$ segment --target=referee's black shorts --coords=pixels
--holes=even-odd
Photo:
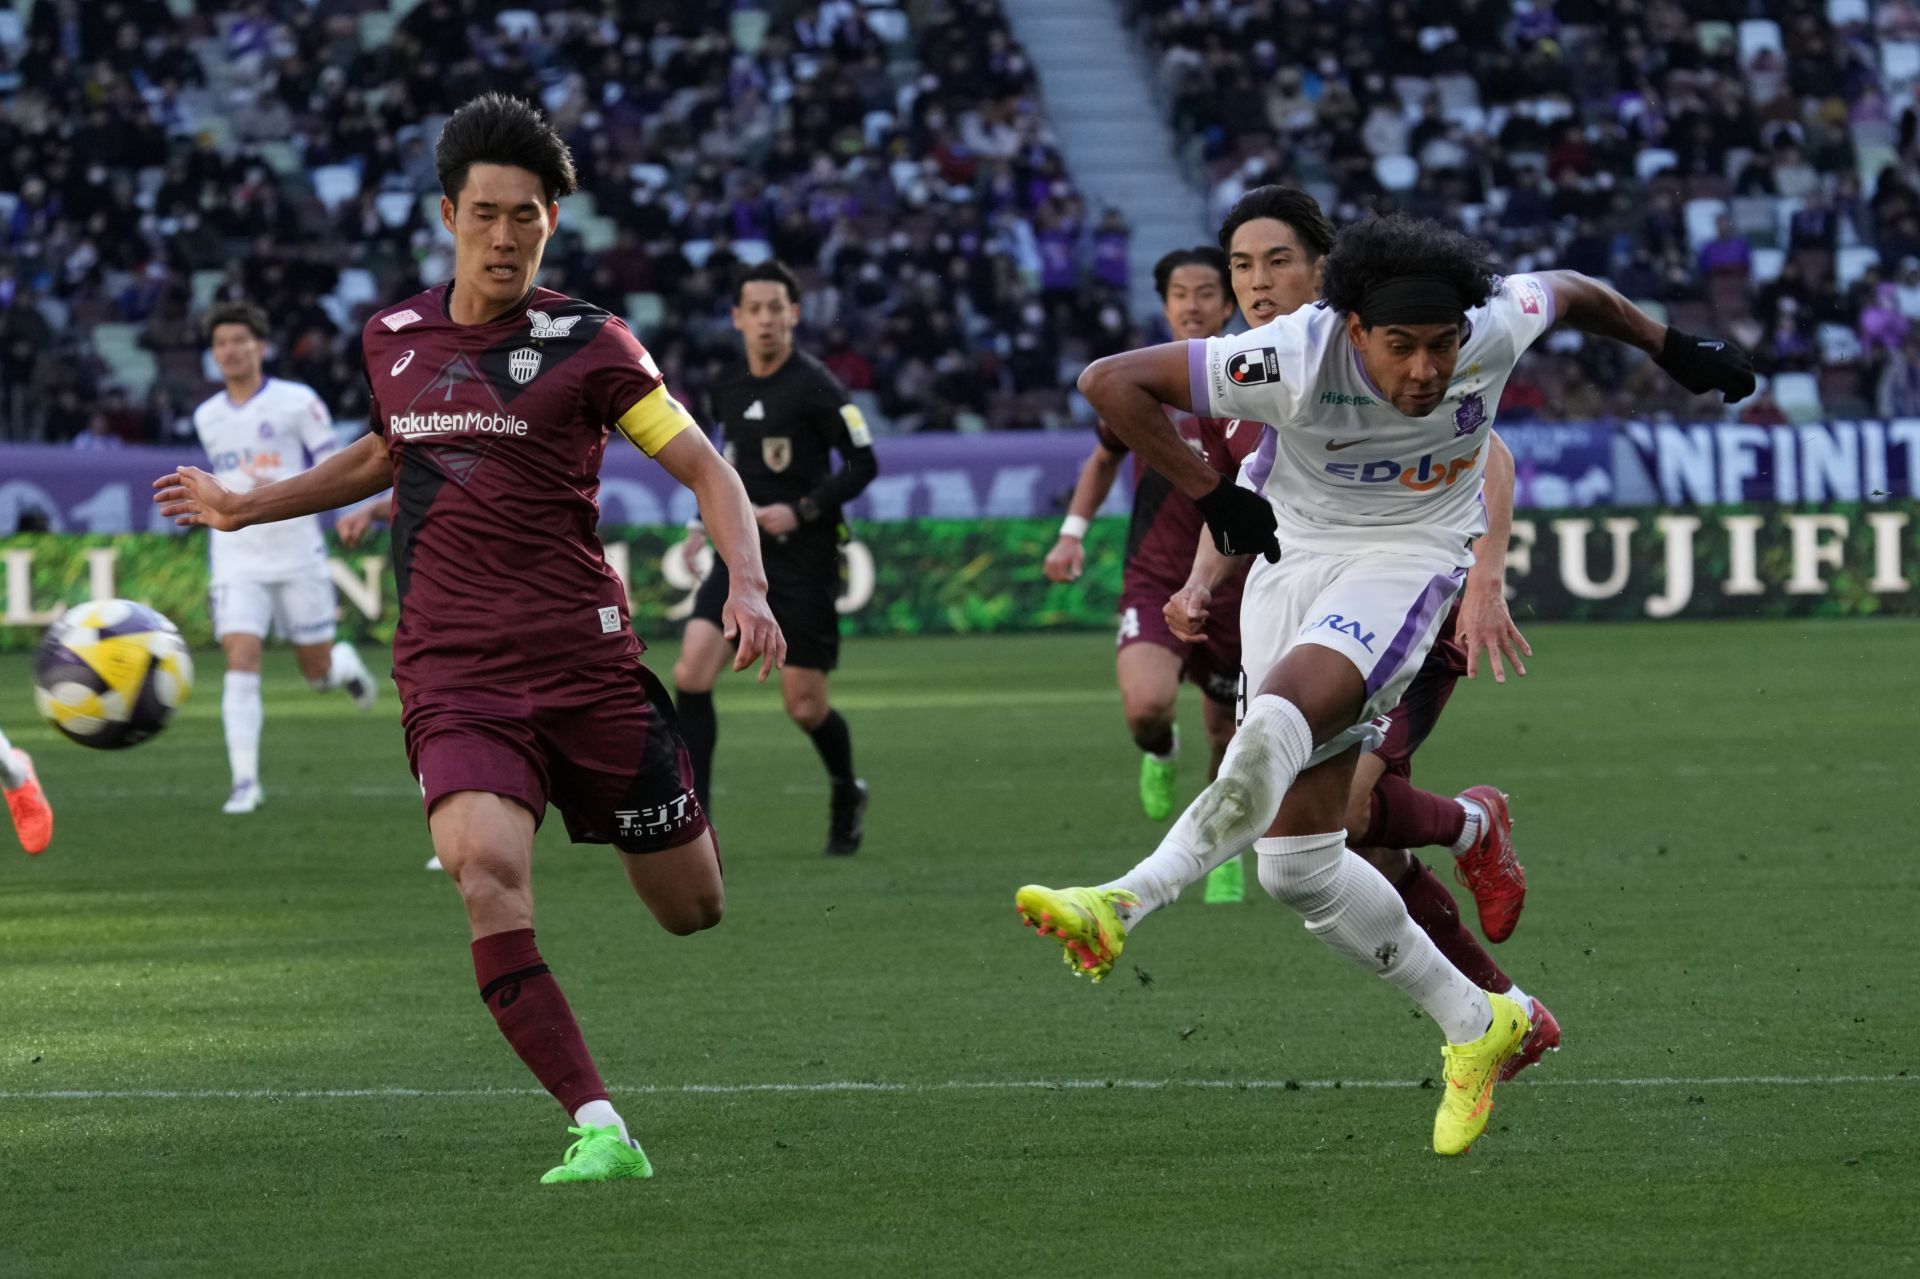
[[[763,537],[762,553],[768,577],[770,608],[787,641],[787,665],[830,672],[837,667],[840,643],[839,618],[834,605],[842,586],[838,541],[828,538],[788,539],[785,543]],[[730,588],[728,569],[716,554],[712,570],[698,589],[690,617],[704,619],[723,629],[722,611]]]

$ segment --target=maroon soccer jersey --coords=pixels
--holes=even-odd
[[[1195,504],[1166,478],[1134,459],[1135,492],[1124,568],[1125,590],[1174,593],[1187,582],[1204,520]],[[1197,418],[1170,408],[1165,412],[1186,445],[1222,475],[1232,477],[1257,444],[1264,425],[1235,419]],[[1213,595],[1213,612],[1216,617],[1230,617],[1237,623],[1237,606],[1247,569],[1243,565]],[[1097,428],[1101,444],[1113,452],[1125,453],[1128,446],[1102,422]]]
[[[543,288],[493,323],[459,326],[446,313],[449,286],[440,286],[380,312],[364,327],[364,362],[373,397],[372,428],[386,439],[394,476],[393,551],[401,611],[394,646],[394,675],[401,692],[523,679],[537,673],[636,656],[643,648],[630,629],[624,589],[606,562],[597,533],[598,475],[611,426],[632,432],[636,405],[679,407],[662,391],[657,367],[621,319],[586,303]]]

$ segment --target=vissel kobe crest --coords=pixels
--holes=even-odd
[[[530,348],[522,348],[512,352],[508,358],[508,372],[514,383],[523,385],[531,381],[538,373],[542,360],[542,354]]]

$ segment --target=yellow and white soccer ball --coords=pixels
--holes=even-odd
[[[156,610],[128,600],[116,599],[86,603],[72,608],[46,630],[34,668],[35,701],[40,714],[69,739],[92,748],[117,749],[135,745],[158,733],[190,695],[194,674],[190,654],[176,627]]]

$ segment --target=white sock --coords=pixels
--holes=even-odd
[[[1488,819],[1486,809],[1476,801],[1463,797],[1456,797],[1456,802],[1463,810],[1465,817],[1461,834],[1449,848],[1457,858],[1465,856],[1476,845]]]
[[[1482,1037],[1493,1022],[1488,996],[1439,953],[1430,938],[1412,922],[1396,892],[1370,864],[1346,848],[1344,830],[1318,835],[1264,838],[1256,842],[1259,880],[1269,893],[1302,914],[1307,930],[1338,952],[1402,989],[1438,1024],[1449,1041],[1462,1044]]]
[[[1531,1017],[1532,1013],[1531,998],[1516,984],[1511,985],[1509,989],[1502,993],[1515,1002]]]
[[[622,1141],[631,1146],[635,1144],[629,1135],[625,1122],[607,1099],[598,1099],[584,1104],[574,1112],[575,1125],[583,1127],[600,1127],[613,1126],[617,1128]]]
[[[1297,707],[1278,695],[1264,694],[1255,698],[1226,752],[1216,779],[1192,802],[1152,854],[1120,878],[1099,887],[1125,890],[1139,896],[1141,907],[1120,912],[1129,929],[1154,910],[1175,900],[1181,891],[1248,847],[1273,823],[1283,797],[1313,751],[1311,731]]]
[[[0,789],[9,790],[16,789],[26,781],[24,773],[16,769],[12,757],[12,746],[2,730],[0,733]]]
[[[259,745],[264,715],[260,690],[261,678],[260,673],[228,671],[225,676],[221,709],[233,782],[237,786],[244,781],[257,781]]]

